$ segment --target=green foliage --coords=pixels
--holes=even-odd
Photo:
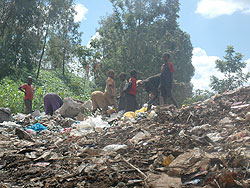
[[[203,101],[213,96],[214,94],[214,93],[207,90],[202,90],[198,89],[196,90],[192,93],[192,97],[185,99],[183,103],[184,105],[188,105],[192,104],[196,102]]]
[[[37,34],[34,28],[39,14],[38,5],[38,1],[31,0],[14,1],[0,0],[0,19],[1,17],[0,26],[0,80],[4,77],[8,75],[16,75],[20,73],[22,69],[26,69],[30,71],[36,66],[32,61],[33,57],[38,53],[39,49],[39,42],[40,38]]]
[[[45,63],[44,67],[58,67],[63,68],[63,74],[69,64],[74,60],[74,46],[80,43],[81,32],[78,33],[79,23],[74,22],[74,16],[76,13],[73,0],[23,0],[17,1],[1,0],[0,5],[0,80],[6,76],[14,75],[18,77],[21,75],[24,70],[30,72],[37,68],[40,70],[40,68],[45,56]],[[50,41],[48,45],[46,41]],[[38,71],[37,75],[39,75],[39,71]]]
[[[216,67],[220,72],[224,74],[224,78],[220,79],[214,76],[211,76],[210,81],[211,79],[210,87],[215,91],[219,93],[221,93],[227,90],[232,90],[237,88],[243,85],[249,79],[250,75],[250,73],[244,74],[241,70],[246,67],[246,62],[242,62],[243,55],[234,51],[234,47],[232,46],[228,46],[226,50],[225,49],[226,55],[224,58],[226,60],[216,60]]]
[[[42,70],[40,79],[36,82],[33,83],[34,89],[33,110],[38,110],[43,111],[43,98],[45,94],[51,92],[56,93],[63,98],[67,97],[71,97],[83,101],[85,101],[89,99],[92,90],[93,90],[94,86],[92,83],[84,84],[84,82],[90,82],[84,80],[81,78],[68,73],[64,76],[61,76],[61,74],[54,71],[48,71]],[[19,80],[16,81],[6,78],[1,81],[0,88],[0,107],[6,107],[10,108],[13,113],[24,112],[24,104],[23,100],[24,94],[17,89],[23,84],[23,81]]]

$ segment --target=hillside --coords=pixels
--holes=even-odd
[[[63,76],[55,71],[49,70],[41,70],[40,76],[38,81],[33,80],[34,90],[33,110],[38,110],[43,111],[43,98],[46,93],[52,92],[56,93],[63,98],[66,97],[72,97],[79,100],[86,101],[90,96],[91,92],[94,88],[94,84],[89,81],[83,79],[72,74],[68,73],[64,76]],[[11,109],[12,113],[24,112],[24,107],[23,98],[24,94],[17,89],[24,83],[26,78],[18,79],[20,80],[15,80],[8,78],[6,78],[0,81],[0,107],[7,107]]]

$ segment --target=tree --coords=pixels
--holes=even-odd
[[[39,51],[40,39],[37,34],[35,25],[37,24],[38,19],[39,11],[38,7],[39,1],[32,0],[12,1],[5,0],[1,0],[0,3],[0,60],[0,79],[8,75],[14,75],[18,76],[24,71],[31,71],[35,66],[34,62],[32,61],[34,57]]]
[[[177,83],[182,82],[189,86],[192,77],[194,73],[194,68],[191,63],[192,51],[192,46],[189,35],[180,29],[177,22],[179,7],[179,0],[110,0],[113,5],[114,13],[100,21],[101,27],[97,30],[100,33],[99,46],[102,58],[99,64],[101,71],[95,73],[95,80],[97,85],[104,87],[104,78],[107,71],[112,68],[118,73],[123,71],[128,73],[132,69],[136,69],[138,72],[138,79],[144,79],[149,76],[159,73],[162,62],[161,58],[163,53],[167,51],[170,53],[176,70],[174,77]],[[185,87],[189,90],[180,93],[190,96],[192,87]]]
[[[48,48],[48,40],[53,40],[49,44],[54,44],[55,38],[57,38],[58,48],[59,53],[55,54],[55,56],[60,55],[61,60],[57,66],[63,69],[63,74],[67,63],[73,58],[74,46],[80,42],[80,37],[81,33],[78,32],[79,24],[74,22],[74,16],[76,13],[74,9],[74,5],[73,0],[25,0],[17,1],[1,0],[0,3],[0,79],[8,75],[16,76],[17,78],[25,72],[33,73],[37,67],[37,78],[38,78],[40,70],[43,64],[44,57],[53,56],[55,53],[46,53],[53,48]],[[57,58],[51,57],[50,59],[55,59]]]
[[[237,88],[243,85],[248,80],[250,76],[249,72],[246,74],[243,73],[242,69],[246,67],[246,62],[242,62],[243,55],[240,53],[236,53],[233,46],[227,46],[227,48],[225,51],[226,55],[224,57],[225,60],[216,60],[216,68],[224,75],[222,79],[220,79],[214,76],[211,76],[210,81],[211,79],[210,87],[215,91],[219,93],[221,93],[227,90],[232,90]]]
[[[73,0],[59,0],[61,1],[56,1],[57,5],[57,10],[59,13],[59,18],[56,24],[53,29],[53,34],[57,39],[57,46],[61,60],[63,61],[59,62],[56,63],[58,63],[57,67],[61,67],[63,75],[64,75],[66,67],[66,64],[70,62],[70,58],[72,62],[75,48],[81,41],[80,39],[81,35],[81,33],[77,31],[80,25],[74,21],[74,17],[76,13],[75,9],[74,8]],[[51,58],[54,55],[53,53],[50,53]],[[52,42],[49,44],[53,44],[53,40]],[[54,48],[50,48],[51,51]]]

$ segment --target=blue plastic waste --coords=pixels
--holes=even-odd
[[[45,130],[48,128],[43,125],[39,123],[37,123],[32,126],[28,126],[27,129],[31,129],[36,131],[37,132],[41,132],[39,131]]]

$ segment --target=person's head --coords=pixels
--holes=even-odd
[[[162,57],[162,59],[164,63],[168,62],[169,58],[170,58],[170,54],[168,53],[164,53]]]
[[[110,78],[114,78],[115,72],[114,74],[114,69],[113,71],[112,69],[108,71],[108,75]]]
[[[32,83],[32,77],[30,76],[28,76],[27,81],[27,82],[30,86]]]
[[[130,76],[134,78],[136,78],[137,72],[137,71],[133,69],[133,70],[130,71]]]
[[[123,81],[126,79],[126,73],[122,72],[119,74],[119,77],[122,82]]]

